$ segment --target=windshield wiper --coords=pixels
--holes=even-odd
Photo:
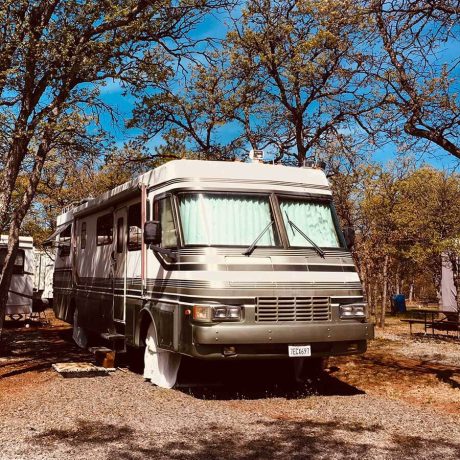
[[[325,252],[311,239],[293,222],[290,219],[287,213],[288,212],[285,212],[287,220],[294,234],[294,229],[298,231],[300,234],[302,236],[311,244],[319,255],[323,258],[325,258]]]
[[[268,230],[274,223],[274,220],[272,220],[263,230],[258,236],[255,240],[242,254],[248,256],[250,256],[254,250],[258,242],[264,235]]]

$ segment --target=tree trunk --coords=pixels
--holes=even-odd
[[[377,317],[377,313],[378,295],[378,291],[377,284],[374,284],[373,289],[373,309],[374,323],[378,324]]]
[[[14,263],[19,243],[19,235],[21,226],[25,216],[29,209],[36,192],[40,179],[44,163],[50,147],[49,139],[51,138],[51,126],[49,126],[47,136],[43,139],[37,150],[34,165],[31,173],[29,176],[29,183],[23,195],[21,202],[15,210],[9,228],[7,253],[4,262],[0,275],[0,338],[2,332],[9,289],[13,272]]]
[[[456,294],[457,311],[460,311],[460,280],[459,259],[457,253],[452,253],[450,257],[452,266],[453,278]]]
[[[371,318],[374,312],[373,303],[372,289],[369,282],[368,284],[367,282],[367,289],[366,293],[368,308],[367,316],[369,320]]]
[[[380,328],[381,326],[383,330],[385,326],[385,322],[386,306],[387,300],[388,272],[388,266],[389,256],[385,255],[384,261],[383,272],[383,281],[382,300],[381,311],[380,324]]]
[[[413,301],[414,291],[414,284],[412,281],[409,288],[409,302],[412,302]]]
[[[401,282],[399,270],[399,266],[398,269],[396,273],[395,280],[395,294],[397,295],[401,293]]]

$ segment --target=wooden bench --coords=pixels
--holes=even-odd
[[[412,325],[415,324],[421,324],[426,325],[426,321],[421,319],[402,319],[399,321],[406,323],[408,323],[410,328],[410,335],[412,335]]]
[[[457,333],[457,338],[460,338],[460,318],[458,313],[453,312],[430,310],[418,310],[425,315],[423,319],[418,318],[402,319],[399,321],[408,323],[410,328],[410,333],[412,336],[412,324],[424,324],[425,335],[430,328],[434,336],[435,334],[435,330],[440,331],[446,331],[448,333],[452,331]],[[439,319],[438,314],[444,314],[443,318]]]
[[[433,321],[429,326],[432,330],[433,331],[435,330],[444,331],[448,334],[450,332],[456,332],[457,334],[457,338],[460,338],[460,327],[459,320],[453,320],[448,318],[444,318],[444,319]]]

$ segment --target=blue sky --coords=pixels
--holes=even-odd
[[[138,135],[139,131],[135,129],[127,129],[124,125],[125,121],[129,119],[135,103],[134,97],[130,95],[125,95],[123,89],[118,81],[108,80],[101,92],[104,101],[116,109],[119,114],[118,122],[114,124],[108,115],[102,115],[102,123],[105,129],[111,134],[117,145],[121,146]],[[449,170],[460,170],[460,161],[445,152],[432,143],[425,153],[414,152],[414,156],[420,164],[427,163],[440,169]],[[194,31],[193,38],[198,39],[212,37],[219,39],[224,38],[228,27],[229,20],[227,12],[208,16]],[[375,151],[373,156],[374,160],[384,163],[398,158],[398,149],[394,143],[389,143]],[[459,58],[459,47],[458,43],[447,43],[441,53],[441,59],[448,64]],[[235,132],[235,126],[228,126],[226,135],[223,131],[222,139],[225,143],[226,138],[232,139]],[[148,142],[148,148],[152,149],[162,142],[160,135]]]

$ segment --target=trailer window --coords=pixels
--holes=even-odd
[[[83,222],[81,225],[81,232],[80,239],[81,249],[85,249],[86,247],[87,234],[86,227],[86,222]]]
[[[128,241],[127,246],[129,251],[141,250],[142,237],[141,222],[141,203],[137,203],[137,204],[130,206],[128,212]]]
[[[113,239],[113,214],[107,214],[102,216],[97,219],[97,246],[107,245],[112,243]]]
[[[124,220],[121,216],[117,221],[117,240],[116,245],[117,249],[117,253],[121,253],[123,252],[124,238],[124,231],[123,233],[124,225]]]
[[[158,216],[161,223],[161,247],[166,248],[173,248],[177,247],[177,234],[174,221],[171,202],[171,197],[167,197],[160,200],[156,203],[156,215]]]
[[[146,221],[152,220],[151,219],[151,210],[150,201],[148,198],[146,201]]]
[[[24,274],[25,254],[24,250],[22,249],[18,249],[15,260],[13,268],[13,274]],[[3,267],[4,263],[7,253],[7,249],[5,248],[1,248],[0,251],[0,271]]]
[[[68,225],[59,235],[59,244],[58,242],[59,250],[59,256],[61,257],[65,257],[70,255],[71,235],[72,225]]]
[[[283,198],[279,198],[280,207],[289,240],[290,246],[299,247],[312,247],[311,243],[306,240],[289,222],[293,223],[306,235],[320,247],[330,247],[335,248],[340,246],[339,240],[334,222],[330,203],[299,199]]]
[[[179,196],[179,203],[180,215],[185,244],[192,245],[249,246],[263,233],[258,242],[258,246],[279,246],[279,240],[275,225],[268,226],[274,219],[268,196],[234,194],[224,193],[215,194],[205,193],[184,193]],[[262,233],[268,227],[267,231]]]

